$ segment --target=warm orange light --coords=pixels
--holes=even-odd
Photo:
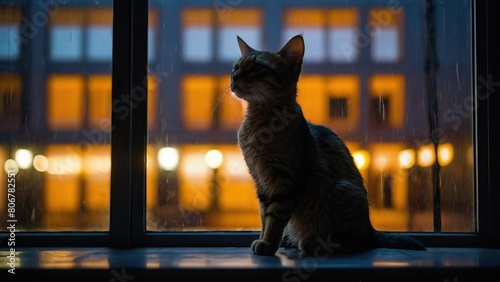
[[[208,151],[205,156],[205,161],[207,165],[208,166],[213,169],[216,169],[220,167],[223,161],[223,155],[221,151],[215,149],[211,149],[213,150]]]
[[[403,75],[376,75],[371,77],[369,81],[370,95],[371,98],[377,98],[382,97],[390,99],[389,108],[389,119],[388,121],[391,127],[398,128],[404,125],[405,109],[405,79]]]
[[[182,93],[181,97],[182,107],[182,114],[183,128],[191,130],[206,130],[212,127],[214,113],[213,111],[215,103],[214,96],[216,92],[216,77],[212,76],[201,76],[187,76],[182,79]]]
[[[438,147],[438,154],[439,164],[442,166],[446,166],[451,163],[452,159],[453,161],[454,151],[453,147],[450,143],[446,143],[444,144],[440,144]]]
[[[179,153],[177,149],[172,147],[162,147],[158,152],[158,163],[161,168],[168,171],[171,171],[176,169],[179,161]]]
[[[407,149],[402,151],[398,154],[398,156],[399,166],[404,169],[406,169],[410,168],[414,165],[415,161],[415,151],[411,149]]]
[[[36,170],[40,172],[44,172],[48,169],[49,163],[48,158],[42,155],[36,155],[33,160],[33,165]]]
[[[82,127],[84,114],[84,83],[83,78],[79,75],[54,75],[49,77],[47,82],[48,88],[48,99],[47,103],[48,109],[48,125],[51,130],[56,130],[79,129]]]
[[[356,165],[358,169],[362,170],[368,167],[370,163],[370,155],[368,151],[362,150],[357,150],[359,151],[355,151],[352,155],[354,159]]]
[[[26,149],[18,149],[15,153],[15,159],[19,167],[19,168],[26,169],[30,167],[31,167],[33,159],[33,155],[31,151]]]
[[[111,127],[111,76],[107,75],[97,75],[89,77],[88,82],[88,116],[90,127],[97,128],[102,131],[109,131]]]
[[[434,163],[435,159],[434,149],[432,144],[430,144],[424,146],[420,148],[417,155],[418,155],[417,162],[421,167],[426,167],[430,166]]]

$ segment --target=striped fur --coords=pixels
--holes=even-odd
[[[245,118],[238,132],[238,142],[251,175],[254,179],[260,206],[262,229],[259,239],[253,242],[251,247],[253,252],[260,255],[273,255],[283,243],[290,246],[295,246],[308,253],[332,253],[360,251],[375,247],[424,249],[423,245],[411,238],[402,236],[394,236],[374,230],[370,222],[367,194],[362,177],[356,166],[348,149],[340,138],[327,127],[312,124],[306,121],[300,107],[296,101],[298,80],[302,69],[302,60],[304,52],[304,43],[301,35],[292,38],[281,50],[274,52],[254,50],[238,37],[238,43],[243,56],[234,65],[231,80],[231,89],[236,96],[248,102]]]

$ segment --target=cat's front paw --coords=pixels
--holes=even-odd
[[[277,248],[273,246],[268,242],[261,240],[256,240],[252,243],[251,248],[254,254],[258,255],[262,255],[271,256],[275,254],[277,250]]]

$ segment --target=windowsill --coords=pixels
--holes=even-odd
[[[97,248],[19,248],[16,254],[15,276],[9,273],[9,252],[5,250],[0,251],[0,277],[17,278],[21,281],[25,278],[32,277],[55,278],[59,281],[135,281],[173,281],[177,279],[184,281],[253,281],[257,280],[276,281],[315,281],[323,279],[335,281],[391,281],[457,281],[490,281],[488,277],[498,278],[500,273],[500,249],[464,248],[430,248],[425,251],[418,251],[383,249],[377,249],[358,254],[333,256],[327,259],[319,256],[306,256],[295,249],[280,249],[274,257],[253,256],[249,248],[240,248],[224,247],[222,248],[147,248],[125,249]],[[1,278],[0,281],[14,281]]]

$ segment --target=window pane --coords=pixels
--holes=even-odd
[[[87,56],[89,60],[94,61],[110,61],[112,56],[112,9],[93,9],[87,11],[89,18],[90,23],[87,28]]]
[[[220,18],[220,26],[218,32],[218,59],[232,63],[239,57],[239,49],[236,39],[235,41],[236,35],[246,39],[248,44],[258,49],[261,48],[261,13],[257,10],[238,9],[227,13],[224,17]]]
[[[88,56],[90,60],[100,61],[101,60],[111,60],[112,46],[112,30],[111,26],[92,26],[88,28]]]
[[[19,75],[15,74],[0,74],[0,130],[5,131],[18,131],[20,126],[21,120],[21,79]]]
[[[371,43],[371,55],[373,60],[377,62],[396,62],[401,58],[402,30],[403,30],[402,11],[397,9],[390,10],[388,9],[372,9],[370,12],[369,19]]]
[[[9,48],[14,48],[13,40],[18,40],[19,47],[10,50],[9,56],[1,58],[4,48],[0,47],[0,60],[6,59],[6,66],[0,75],[0,162],[3,167],[6,163],[19,168],[15,176],[16,188],[16,204],[15,208],[16,232],[61,231],[107,231],[109,226],[110,185],[111,77],[112,7],[110,1],[93,1],[91,6],[72,4],[67,6],[56,2],[46,6],[30,1],[25,1],[11,6],[0,6],[0,34],[6,17],[10,19],[8,30],[21,30],[20,36],[9,34],[12,39],[9,43]],[[1,228],[5,228],[7,209],[5,204],[6,186],[0,186],[0,208]],[[6,174],[2,173],[0,181],[6,181]],[[26,25],[31,18],[31,25]]]
[[[428,93],[429,74],[425,72],[427,30],[422,28],[429,19],[421,2],[403,1],[397,6],[369,2],[294,5],[288,1],[280,0],[249,7],[240,6],[222,11],[213,8],[211,1],[201,1],[199,5],[179,5],[165,10],[161,2],[151,4],[150,11],[167,11],[158,15],[158,24],[150,23],[150,28],[159,28],[155,50],[162,50],[162,56],[150,61],[151,78],[157,91],[155,113],[149,113],[148,119],[155,119],[148,132],[147,203],[147,231],[219,230],[260,230],[258,205],[252,180],[237,144],[236,133],[244,117],[246,105],[228,90],[232,64],[241,55],[236,40],[237,34],[255,49],[278,50],[293,36],[302,33],[305,41],[304,67],[298,85],[297,99],[307,120],[329,127],[343,139],[350,150],[363,177],[371,205],[373,225],[378,229],[396,231],[434,231],[434,209],[439,208],[443,232],[476,232],[474,196],[473,120],[472,89],[470,0],[436,2],[434,21],[437,53],[436,93]],[[436,110],[437,128],[430,128],[430,112]],[[439,207],[434,206],[434,193],[439,187],[441,199]],[[440,141],[434,145],[430,137],[437,132]],[[440,180],[439,185],[432,181],[437,172]],[[429,97],[437,101],[435,109]],[[412,27],[411,34],[404,32]]]
[[[357,60],[359,54],[358,45],[359,17],[358,9],[352,8],[350,9],[333,9],[328,12],[329,38],[329,56],[332,61],[341,63],[352,62]]]
[[[325,46],[325,40],[326,40],[324,27],[325,23],[325,15],[322,9],[291,9],[285,11],[284,18],[284,30],[281,39],[281,43],[282,45],[288,41],[292,37],[298,34],[302,34],[306,42],[311,42],[309,43],[304,55],[304,61],[309,62],[321,62],[326,57]]]
[[[183,48],[182,51],[184,61],[203,62],[207,62],[211,60],[213,55],[213,15],[211,11],[207,9],[187,9],[182,11],[182,21],[183,35],[182,44]]]
[[[21,14],[21,10],[17,8],[13,8],[8,10],[4,9],[0,10],[0,36],[3,40],[0,41],[0,60],[4,60],[15,59],[19,57],[20,37],[21,39],[20,30]]]

